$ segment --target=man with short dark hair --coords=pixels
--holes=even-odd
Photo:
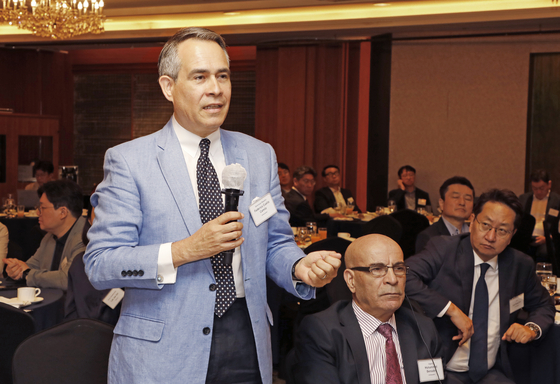
[[[344,278],[352,294],[352,301],[338,301],[325,311],[305,317],[301,323],[295,349],[297,362],[294,367],[294,379],[297,384],[335,383],[339,384],[374,383],[420,383],[420,360],[425,359],[441,362],[441,342],[433,322],[425,316],[413,310],[409,301],[405,299],[406,267],[403,261],[403,252],[397,243],[384,235],[372,234],[357,238],[348,248],[345,255],[346,268]],[[444,381],[442,364],[439,371],[440,381]],[[437,383],[437,376],[428,381]]]
[[[560,206],[560,195],[551,191],[551,180],[548,173],[544,169],[536,170],[531,173],[531,185],[532,191],[518,196],[526,214],[532,215],[535,219],[535,224],[532,235],[533,239],[531,246],[532,256],[536,257],[537,261],[547,261],[552,262],[548,257],[544,228],[546,224],[550,231],[558,231],[558,227]]]
[[[416,187],[415,182],[416,169],[409,165],[406,165],[399,168],[398,173],[399,178],[398,182],[399,188],[390,191],[388,195],[388,200],[394,200],[396,204],[397,210],[401,210],[406,209],[415,210],[419,207],[424,207],[431,206],[430,198],[428,193]]]
[[[68,279],[68,271],[75,256],[86,250],[82,240],[82,232],[86,219],[82,217],[83,197],[79,186],[74,182],[68,179],[61,179],[54,181],[48,182],[39,188],[40,202],[37,208],[40,228],[47,232],[35,254],[26,262],[16,259],[5,259],[7,266],[6,270],[9,276],[15,280],[26,279],[27,285],[32,287],[67,289]]]
[[[359,208],[356,205],[351,191],[347,189],[341,188],[341,179],[340,170],[337,165],[328,165],[323,168],[322,173],[323,180],[326,186],[320,189],[315,192],[314,206],[315,212],[322,213],[324,209],[342,207],[345,209],[350,198],[355,205],[354,210],[360,212]]]
[[[48,161],[39,161],[33,165],[33,174],[37,181],[29,184],[25,187],[25,190],[37,190],[45,183],[53,180],[54,168],[52,162]]]
[[[289,167],[284,163],[280,162],[279,164],[278,162],[278,173],[282,194],[283,197],[286,198],[286,196],[290,191],[292,187],[292,180]]]
[[[448,383],[514,383],[513,374],[508,357],[508,342],[527,343],[542,337],[553,323],[555,310],[553,301],[536,274],[534,262],[530,257],[508,246],[519,224],[522,213],[522,207],[514,192],[494,189],[481,194],[474,208],[474,217],[470,226],[470,233],[457,236],[441,236],[432,238],[422,252],[407,259],[406,263],[410,269],[407,279],[406,292],[409,298],[418,302],[429,317],[433,318],[443,342]],[[523,308],[526,319],[518,318]]]
[[[316,222],[318,226],[325,226],[329,217],[337,217],[342,215],[338,213],[327,214],[315,213],[309,204],[308,199],[313,191],[315,184],[316,171],[312,168],[307,166],[301,166],[296,169],[293,174],[293,186],[291,191],[285,196],[285,205],[290,214],[290,218],[289,222],[292,227],[305,227],[307,222]]]
[[[420,252],[431,238],[435,236],[452,236],[469,232],[469,226],[464,222],[471,216],[475,195],[474,188],[469,180],[464,177],[455,176],[446,180],[439,189],[440,196],[439,203],[439,207],[442,213],[441,219],[418,234],[416,241],[416,253]]]

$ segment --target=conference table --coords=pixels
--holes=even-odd
[[[42,288],[39,296],[44,300],[19,308],[29,313],[35,319],[35,331],[38,332],[58,324],[62,322],[64,318],[64,305],[65,295],[63,290],[51,288]],[[0,296],[7,298],[13,298],[17,297],[17,287],[8,285],[7,288],[0,289]],[[6,279],[0,280],[0,284],[6,284]]]

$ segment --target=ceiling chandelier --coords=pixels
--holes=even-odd
[[[0,23],[7,23],[29,31],[38,36],[56,39],[65,39],[88,33],[98,34],[104,32],[104,23],[105,17],[102,13],[104,5],[103,0],[91,0],[91,4],[86,0],[81,1],[73,0],[32,0],[30,4],[31,8],[30,13],[26,0],[1,0],[3,6],[0,10]]]

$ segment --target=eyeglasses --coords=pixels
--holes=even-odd
[[[314,185],[316,184],[316,181],[313,179],[305,179],[303,178],[299,181],[305,184],[309,184]]]
[[[336,176],[340,175],[339,174],[339,171],[337,171],[333,172],[325,173],[325,177]]]
[[[358,271],[369,272],[375,277],[384,277],[388,273],[388,269],[392,268],[395,275],[399,277],[406,276],[408,273],[409,268],[403,263],[397,263],[396,265],[390,266],[382,264],[374,264],[368,267],[353,267],[348,269]]]
[[[477,217],[475,217],[475,219],[478,223],[478,228],[480,232],[486,233],[492,230],[493,229],[495,229],[497,237],[504,238],[506,237],[512,233],[512,231],[504,229],[505,228],[497,228],[492,226],[488,223],[482,222],[479,221]]]
[[[40,206],[36,206],[35,208],[38,215],[42,215],[42,211],[45,209],[52,208],[54,209],[54,206],[48,207]]]

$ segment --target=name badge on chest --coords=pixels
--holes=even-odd
[[[524,304],[524,293],[521,294],[511,299],[510,300],[509,305],[510,303],[510,314],[514,312],[523,308]]]
[[[419,372],[419,378],[420,382],[443,381],[444,379],[444,372],[443,367],[442,358],[434,358],[430,359],[421,359],[417,360]]]
[[[254,222],[257,227],[278,212],[270,193],[267,193],[266,195],[260,198],[255,198],[249,208],[250,213]]]

